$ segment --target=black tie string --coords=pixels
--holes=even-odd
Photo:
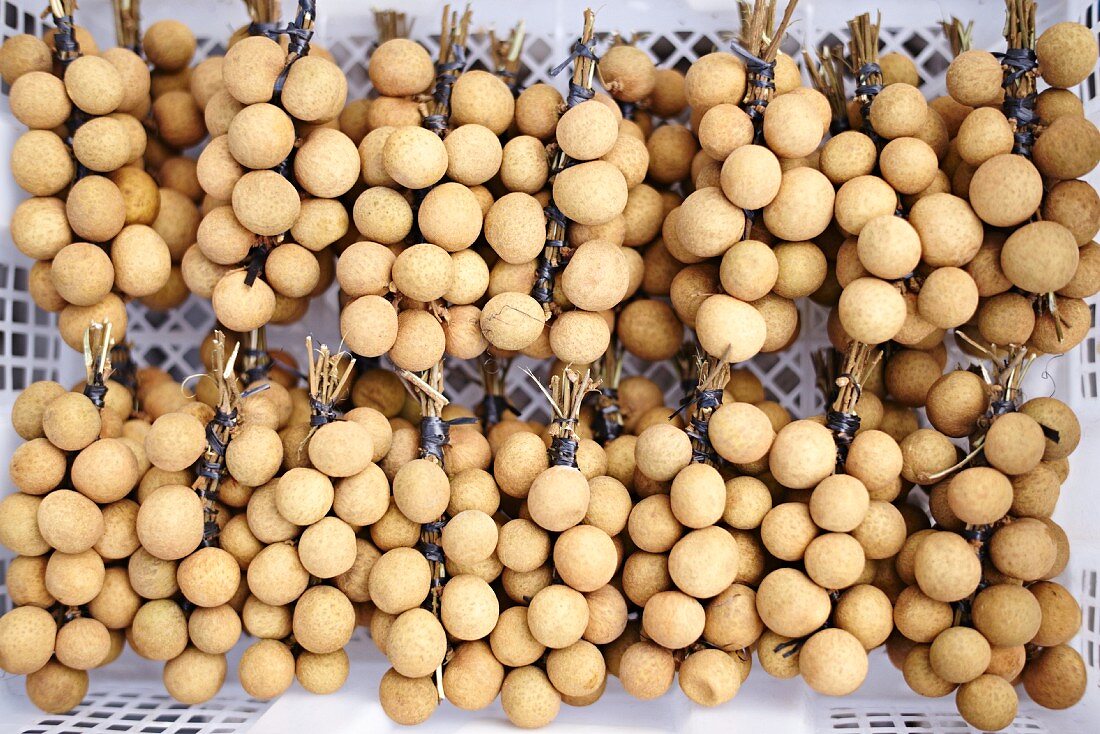
[[[762,127],[764,111],[775,88],[775,61],[766,61],[752,53],[737,41],[730,41],[730,50],[745,63],[747,75],[747,81],[751,86],[767,91],[761,97],[750,100],[746,111],[753,123],[757,138],[762,134]]]
[[[536,267],[535,282],[530,295],[541,305],[552,303],[555,279],[559,267],[555,266],[550,257],[540,257]],[[567,225],[567,220],[560,210],[551,202],[544,210],[545,217],[554,222],[564,231]],[[566,245],[562,239],[547,239],[544,246],[561,249]]]
[[[467,425],[476,423],[477,419],[471,416],[463,416],[448,420],[445,420],[438,416],[427,415],[420,419],[420,439],[419,450],[421,458],[434,457],[442,466],[444,462],[443,447],[449,444],[451,427],[457,425]]]
[[[598,63],[598,58],[595,53],[595,37],[586,42],[582,42],[579,38],[573,45],[569,56],[559,64],[550,70],[550,76],[555,77],[573,63],[582,58],[586,58]],[[571,79],[569,83],[567,98],[567,105],[571,108],[594,97],[594,90],[578,84]]]
[[[1035,142],[1034,125],[1039,121],[1035,112],[1036,94],[1032,92],[1020,97],[1014,96],[1006,93],[1002,106],[1002,111],[1008,119],[1014,121],[1014,142],[1013,153],[1030,158],[1031,148]],[[993,53],[1009,71],[1004,75],[1002,86],[1007,89],[1015,85],[1024,77],[1033,74],[1038,67],[1035,50],[1028,48],[1010,48],[1003,52]]]
[[[453,85],[457,81],[458,75],[466,66],[466,50],[461,44],[454,44],[452,48],[453,60],[442,64],[436,63],[436,82],[433,94],[436,109],[443,110],[449,110]],[[447,114],[437,113],[426,116],[423,121],[424,127],[441,136],[446,132],[449,122]]]

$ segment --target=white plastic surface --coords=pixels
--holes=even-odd
[[[398,731],[377,705],[377,682],[388,665],[361,629],[349,649],[353,664],[348,684],[337,694],[319,699],[296,686],[272,704],[251,701],[236,682],[234,672],[241,645],[230,659],[230,675],[220,696],[206,705],[188,708],[170,701],[160,684],[161,664],[140,659],[130,651],[106,669],[93,671],[88,699],[70,716],[45,716],[25,700],[22,677],[0,676],[0,733],[157,732],[185,734]],[[910,692],[881,649],[871,654],[871,674],[858,694],[840,700],[817,696],[798,680],[779,681],[756,669],[733,702],[712,711],[693,706],[676,690],[653,702],[635,702],[612,677],[606,695],[593,707],[563,710],[553,728],[558,731],[717,732],[845,732],[851,734],[956,733],[970,730],[955,711],[952,698],[924,699]],[[1069,532],[1074,554],[1063,580],[1082,604],[1085,625],[1074,643],[1085,657],[1090,677],[1085,701],[1067,713],[1042,710],[1023,697],[1020,714],[1010,732],[1085,734],[1100,732],[1100,543],[1092,478],[1100,467],[1100,367],[1095,330],[1080,348],[1064,358],[1038,360],[1027,385],[1031,395],[1054,393],[1079,411],[1085,435],[1054,518]],[[927,96],[942,94],[949,52],[937,22],[950,14],[975,21],[975,47],[1002,48],[1003,0],[884,0],[872,5],[841,0],[802,0],[785,51],[847,39],[846,20],[859,11],[883,10],[882,51],[902,51],[916,60]],[[0,424],[6,425],[12,401],[23,386],[36,379],[80,380],[81,359],[57,339],[53,316],[37,312],[25,288],[30,262],[13,248],[6,224],[21,195],[8,175],[0,176]],[[601,32],[648,33],[638,42],[665,65],[685,69],[692,59],[719,46],[739,27],[733,0],[607,0],[598,8],[597,27]],[[526,2],[474,1],[474,28],[505,30],[521,17],[527,19],[524,82],[552,81],[546,72],[565,57],[581,22],[582,0]],[[160,364],[180,377],[195,371],[198,342],[214,322],[207,304],[195,298],[166,317],[131,304],[129,333],[139,363]],[[783,354],[760,357],[749,365],[763,380],[769,394],[800,417],[821,409],[809,355],[824,344],[824,310],[805,302],[799,343]],[[352,97],[368,93],[365,61],[374,42],[373,4],[362,0],[320,0],[317,41],[331,49],[347,73]],[[247,20],[240,0],[144,0],[143,23],[171,17],[186,21],[200,36],[199,56],[221,52],[223,38]],[[270,345],[300,353],[307,332],[331,344],[339,343],[335,292],[316,302],[302,324],[269,330]],[[497,704],[483,712],[461,712],[444,703],[422,730],[428,732],[512,731]],[[42,0],[0,0],[0,29],[6,35],[38,31]],[[1059,20],[1078,20],[1099,28],[1097,0],[1040,1],[1039,29]],[[442,3],[431,0],[393,2],[414,17],[412,35],[432,48]],[[103,46],[114,38],[108,0],[81,0],[76,22],[91,28]],[[476,364],[448,363],[450,395],[468,405],[482,396]],[[631,358],[623,374],[645,373],[669,390],[669,404],[679,399],[674,365],[642,365]],[[508,395],[526,414],[540,405],[533,387],[517,369],[512,371]],[[0,101],[0,150],[8,150],[21,131],[8,112]],[[1100,123],[1097,77],[1081,88],[1089,116]],[[471,38],[471,59],[483,65],[488,60],[488,38],[481,31]],[[18,440],[8,428],[0,431],[0,461],[5,465]],[[0,551],[0,613],[9,605],[2,585],[5,556]],[[284,0],[285,16],[292,11],[294,0]]]

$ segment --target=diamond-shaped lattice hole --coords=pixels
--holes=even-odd
[[[935,78],[945,73],[950,63],[950,62],[941,52],[937,51],[930,55],[922,65],[923,70],[927,73],[923,74],[921,79]]]
[[[700,57],[713,52],[716,44],[714,40],[706,36],[700,36],[692,46],[692,49],[696,57]]]
[[[665,36],[659,36],[653,42],[650,47],[651,56],[657,60],[658,65],[661,65],[675,52],[676,48],[672,42]]]
[[[550,59],[551,48],[547,42],[540,37],[525,45],[524,50],[524,55],[534,62],[536,67],[540,67]]]
[[[922,36],[918,34],[913,34],[901,44],[910,57],[915,58],[928,46],[928,41]]]

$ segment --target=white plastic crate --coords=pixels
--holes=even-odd
[[[229,677],[221,694],[208,704],[188,708],[169,699],[160,683],[162,664],[143,660],[129,651],[106,669],[92,671],[89,695],[69,716],[44,715],[25,700],[22,678],[0,674],[0,733],[143,732],[174,734],[233,734],[243,732],[397,730],[377,705],[377,682],[388,665],[360,628],[349,648],[353,667],[347,684],[338,694],[318,699],[296,686],[273,703],[251,701],[236,682],[234,671],[242,646],[231,655]],[[872,653],[869,678],[856,695],[838,700],[816,695],[797,679],[779,682],[757,668],[732,702],[710,711],[693,705],[675,688],[659,700],[642,703],[628,697],[613,677],[598,705],[577,710],[564,705],[555,729],[708,732],[722,730],[899,734],[970,732],[954,709],[952,697],[928,700],[912,694],[881,650]],[[1054,517],[1069,531],[1074,555],[1062,580],[1083,605],[1083,628],[1075,643],[1090,670],[1085,701],[1068,712],[1045,711],[1024,698],[1012,732],[1091,733],[1100,731],[1100,537],[1096,533],[1090,477],[1100,466],[1093,450],[1100,438],[1100,359],[1095,328],[1079,349],[1064,357],[1039,359],[1028,381],[1029,395],[1055,394],[1078,410],[1086,434]],[[1003,0],[884,0],[865,4],[839,0],[801,0],[785,51],[848,40],[846,20],[859,11],[882,9],[882,51],[900,51],[917,61],[926,95],[942,94],[950,51],[937,23],[948,14],[975,21],[974,47],[1002,48]],[[16,393],[34,379],[56,379],[69,384],[81,379],[82,362],[55,334],[54,317],[37,311],[25,288],[30,263],[11,244],[7,223],[22,194],[7,175],[0,177],[0,419],[5,426]],[[647,34],[637,42],[665,66],[685,70],[693,59],[725,44],[739,26],[733,0],[609,0],[597,5],[597,31]],[[489,60],[487,29],[505,30],[521,17],[527,22],[523,82],[547,81],[563,87],[564,76],[552,80],[547,71],[565,57],[580,28],[583,0],[546,0],[529,3],[482,0],[475,2],[470,62],[483,67]],[[412,35],[434,50],[441,2],[432,0],[368,3],[363,0],[320,0],[316,40],[330,49],[348,75],[351,99],[370,91],[365,62],[376,40],[371,7],[400,6],[413,20]],[[137,304],[129,306],[129,336],[139,363],[158,364],[180,376],[196,371],[198,343],[214,322],[208,304],[195,298],[168,315],[147,312]],[[772,396],[799,417],[821,410],[810,355],[825,344],[823,308],[804,302],[799,344],[782,354],[760,356],[749,364]],[[143,24],[170,17],[185,21],[200,38],[197,58],[224,51],[224,38],[247,19],[240,0],[144,0]],[[302,324],[269,329],[270,344],[300,355],[307,332],[333,345],[339,341],[335,292],[315,302]],[[511,730],[498,705],[472,715],[444,704],[422,729],[435,732]],[[1061,20],[1078,20],[1100,30],[1100,0],[1039,0],[1039,29]],[[0,0],[0,29],[6,35],[40,32],[42,0]],[[113,43],[114,33],[109,0],[82,0],[76,17],[105,48]],[[449,393],[459,402],[471,404],[482,396],[477,364],[449,361]],[[623,374],[647,374],[667,389],[670,405],[679,399],[677,373],[672,363],[645,365],[629,358]],[[509,397],[528,415],[542,407],[541,399],[524,375],[515,369],[509,379]],[[1080,89],[1089,117],[1100,123],[1100,75],[1095,74]],[[0,104],[0,149],[8,150],[21,131],[3,100]],[[5,465],[19,439],[9,430],[0,429],[0,459]],[[7,552],[0,549],[0,613],[8,609],[3,580]],[[283,0],[285,18],[292,15],[294,0]]]

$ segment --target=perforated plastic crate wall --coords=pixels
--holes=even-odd
[[[244,731],[286,732],[307,727],[335,731],[396,730],[376,705],[376,684],[386,665],[361,630],[352,644],[353,671],[347,686],[338,694],[317,700],[296,687],[272,705],[251,702],[235,682],[235,651],[225,691],[212,703],[186,710],[167,699],[160,684],[160,666],[127,653],[112,666],[92,673],[91,691],[83,706],[69,716],[42,716],[22,698],[22,678],[0,677],[0,732],[180,732],[216,734]],[[714,711],[694,707],[677,690],[654,702],[640,703],[628,698],[614,679],[597,707],[564,710],[556,726],[576,729],[602,726],[644,731],[768,730],[789,732],[911,733],[966,731],[950,701],[916,698],[878,650],[867,683],[856,696],[840,700],[815,696],[798,681],[777,681],[757,669],[734,701]],[[1085,424],[1086,442],[1078,453],[1056,517],[1069,530],[1075,553],[1064,580],[1082,603],[1086,623],[1076,643],[1090,668],[1089,691],[1083,704],[1069,713],[1047,712],[1024,700],[1013,732],[1100,732],[1100,592],[1097,587],[1100,559],[1088,479],[1100,466],[1090,454],[1100,434],[1096,329],[1077,353],[1037,364],[1030,383],[1033,394],[1055,393],[1078,409]],[[794,54],[800,46],[847,40],[846,20],[856,12],[883,10],[882,51],[903,51],[917,62],[926,94],[941,94],[950,53],[937,24],[946,13],[975,21],[975,47],[997,48],[1004,16],[1002,0],[965,0],[948,4],[926,0],[888,0],[871,5],[837,0],[802,0],[785,50]],[[6,175],[0,182],[0,418],[6,420],[14,395],[31,380],[47,378],[74,383],[82,373],[79,357],[54,336],[54,318],[36,311],[25,288],[29,261],[13,249],[7,227],[11,211],[23,196]],[[647,33],[639,42],[665,65],[685,70],[693,59],[721,46],[738,25],[733,1],[610,0],[597,7],[600,32]],[[527,40],[523,53],[525,82],[548,81],[562,87],[564,78],[550,79],[548,70],[566,56],[579,28],[584,3],[576,0],[517,3],[483,0],[474,4],[473,64],[484,67],[489,58],[485,28],[507,29],[520,17],[527,19]],[[196,346],[214,322],[207,303],[194,299],[168,316],[130,305],[130,334],[139,361],[165,366],[179,376],[196,371]],[[801,341],[783,354],[758,358],[748,365],[762,378],[770,395],[801,417],[821,409],[809,355],[824,344],[824,311],[803,303]],[[370,4],[357,0],[321,0],[317,39],[331,49],[348,75],[352,98],[369,92],[365,63],[376,39]],[[225,37],[247,19],[238,0],[146,1],[142,7],[145,25],[170,16],[187,22],[200,37],[198,57],[222,52]],[[270,330],[271,343],[300,355],[307,332],[334,345],[339,340],[334,292],[316,302],[302,324]],[[436,731],[507,729],[498,706],[472,715],[444,705],[425,728]],[[41,0],[0,0],[0,27],[5,35],[40,30]],[[1040,28],[1070,18],[1100,27],[1098,1],[1040,2]],[[412,35],[434,50],[441,2],[406,0],[398,4],[413,18]],[[114,36],[108,0],[82,0],[77,17],[106,47]],[[450,393],[460,402],[471,403],[482,395],[476,365],[453,361],[448,364]],[[676,370],[669,364],[647,365],[629,359],[625,374],[645,373],[669,389],[669,404],[676,400]],[[542,405],[533,387],[516,369],[510,378],[510,397],[528,414]],[[7,151],[21,131],[6,109],[6,98],[0,105],[0,146]],[[1097,76],[1081,86],[1088,114],[1100,122]],[[18,441],[10,430],[0,430],[0,460],[6,461]],[[8,607],[0,585],[0,612]],[[285,16],[291,12],[293,0],[284,0]]]

